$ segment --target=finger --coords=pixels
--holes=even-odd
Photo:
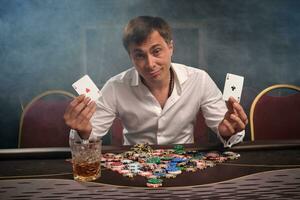
[[[91,99],[88,97],[86,97],[85,99],[78,104],[77,105],[77,106],[73,108],[74,109],[70,112],[70,116],[71,118],[75,118],[79,116],[80,114],[87,106]]]
[[[91,124],[90,125],[90,120],[88,118],[84,117],[81,121],[78,121],[77,126],[78,124],[78,129],[82,131],[86,130]]]
[[[90,120],[91,116],[92,116],[96,109],[96,105],[95,102],[90,102],[92,103],[88,104],[89,105],[85,107],[85,108],[81,113],[82,116],[88,120]]]
[[[229,122],[226,118],[225,120],[224,118],[223,123],[227,128],[232,135],[233,133],[234,135],[235,131],[231,123],[229,123]]]
[[[77,118],[78,118],[78,122],[76,123],[87,123],[84,121],[90,121],[90,120],[92,116],[96,110],[96,106],[95,102],[91,102],[89,105],[84,108],[84,109]]]
[[[88,98],[84,100],[83,103],[89,105],[84,106],[80,112],[76,115],[74,110],[73,114],[73,116],[69,118],[71,119],[67,121],[67,124],[74,129],[78,130],[82,130],[82,128],[84,129],[86,125],[85,118],[88,118],[87,122],[88,121],[89,121],[91,117],[89,114],[90,110],[94,108],[95,111],[95,108],[93,107],[97,107],[93,103],[93,102],[89,104],[87,103],[89,102],[90,98],[89,100]],[[79,110],[82,108],[75,108]],[[77,107],[78,107],[81,105],[79,104]]]
[[[245,124],[248,124],[248,119],[246,113],[245,113],[243,108],[242,107],[239,103],[234,103],[233,106],[235,111],[235,115],[236,113]]]
[[[234,103],[238,103],[238,101],[234,98],[232,97],[233,96],[229,97],[228,101],[226,103],[228,110],[233,113],[234,112],[233,105]]]
[[[79,95],[81,96],[76,97],[70,102],[65,111],[64,116],[63,116],[66,123],[69,127],[73,128],[74,124],[74,119],[72,119],[72,113],[75,107],[79,104],[84,100],[84,95]]]
[[[246,125],[245,124],[237,115],[232,114],[230,115],[231,121],[232,119],[235,123],[237,127],[235,127],[236,132],[237,131],[244,130]]]
[[[79,96],[74,98],[70,103],[66,109],[66,111],[64,112],[69,113],[76,107],[76,106],[84,100],[85,94],[84,96],[83,94]]]

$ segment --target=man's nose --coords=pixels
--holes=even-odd
[[[147,56],[147,66],[150,68],[154,68],[155,64],[155,57],[150,54]]]

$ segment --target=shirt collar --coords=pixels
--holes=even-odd
[[[131,86],[138,86],[141,81],[140,77],[136,69],[133,67],[132,76],[131,82]]]
[[[173,70],[175,76],[175,80],[177,79],[178,82],[180,86],[181,88],[181,86],[188,78],[187,70],[183,67],[182,66],[181,64],[173,63],[172,62],[171,66]]]

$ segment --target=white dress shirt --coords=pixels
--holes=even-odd
[[[172,63],[172,67],[174,74],[174,88],[171,95],[167,100],[163,108],[148,89],[142,82],[135,68],[131,68],[109,79],[103,87],[101,91],[100,98],[96,101],[97,108],[91,120],[92,126],[92,132],[90,137],[102,137],[107,133],[116,117],[120,118],[124,127],[123,131],[124,145],[130,145],[139,143],[160,144],[158,145],[171,144],[185,144],[194,142],[193,131],[197,113],[201,109],[206,123],[217,135],[219,139],[223,142],[225,147],[229,147],[243,140],[244,135],[243,131],[232,136],[226,141],[218,134],[218,124],[222,121],[227,110],[224,100],[222,100],[222,94],[213,81],[205,71],[180,64]],[[78,137],[77,133],[72,131],[70,137]]]

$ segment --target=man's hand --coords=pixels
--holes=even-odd
[[[220,135],[224,137],[229,137],[232,135],[245,129],[246,125],[248,124],[248,120],[247,116],[244,111],[241,105],[232,97],[230,97],[227,103],[228,110],[218,128]]]
[[[92,130],[92,126],[91,125],[90,120],[96,109],[96,105],[95,102],[91,102],[90,103],[91,99],[87,97],[86,99],[84,95],[81,95],[77,97],[71,102],[70,103],[66,109],[64,116],[65,123],[71,128],[77,131],[83,139],[88,139],[89,136]]]

